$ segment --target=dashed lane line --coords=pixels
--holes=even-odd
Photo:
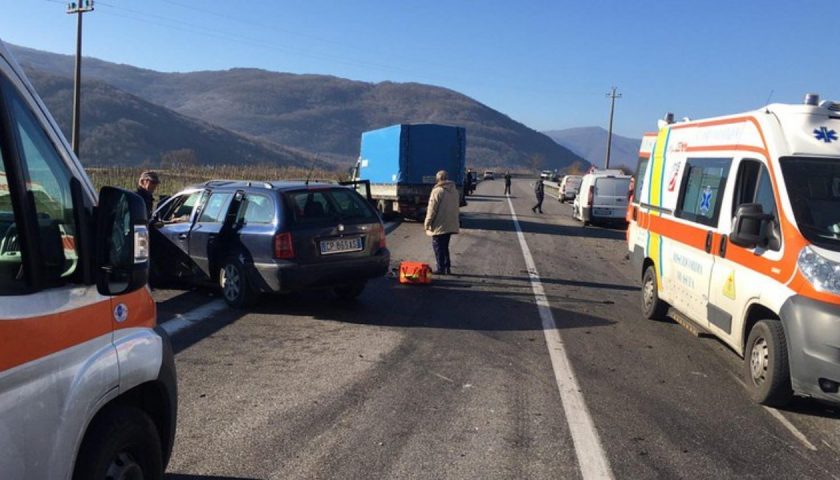
[[[516,215],[512,202],[508,196],[508,203],[520,245],[526,264],[540,317],[564,411],[569,427],[582,477],[586,480],[591,479],[614,479],[609,463],[590,415],[566,352],[536,267]]]

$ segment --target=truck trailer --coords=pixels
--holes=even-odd
[[[446,170],[450,180],[454,182],[462,196],[465,170],[465,153],[466,143],[465,128],[433,124],[399,124],[380,129],[364,132],[361,137],[360,155],[354,170],[354,180],[364,179],[370,181],[370,193],[378,208],[385,215],[397,214],[405,218],[422,219],[425,213],[431,191],[435,183],[435,174],[440,170]]]

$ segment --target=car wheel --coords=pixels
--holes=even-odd
[[[163,463],[160,439],[155,425],[146,413],[135,407],[114,407],[104,411],[94,420],[85,436],[77,459],[73,479],[78,480],[100,479],[147,480],[158,480],[163,478]]]
[[[335,287],[334,286],[333,291],[337,298],[341,300],[348,301],[353,300],[360,296],[366,285],[366,281],[359,282]]]
[[[770,406],[785,406],[791,399],[793,394],[791,385],[786,340],[783,328],[779,321],[771,320],[761,320],[754,325],[749,335],[744,356],[747,384],[752,397],[756,402]]]
[[[646,318],[656,320],[665,318],[668,310],[668,304],[660,299],[658,295],[658,284],[654,265],[649,265],[644,273],[642,285],[642,308],[643,314]]]
[[[224,262],[219,273],[219,283],[224,299],[228,305],[237,308],[242,308],[252,305],[256,299],[257,295],[247,278],[247,274],[243,264],[237,257],[231,257]]]

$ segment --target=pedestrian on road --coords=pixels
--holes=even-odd
[[[436,173],[436,184],[431,193],[424,225],[426,234],[432,237],[432,243],[437,265],[436,274],[451,274],[451,263],[449,249],[450,235],[459,233],[459,195],[455,184],[448,179],[447,171],[441,170]]]
[[[148,215],[150,218],[153,207],[154,199],[153,194],[160,183],[159,177],[157,173],[153,171],[144,171],[140,176],[138,182],[138,188],[135,192],[143,199],[147,209]]]
[[[506,172],[504,176],[504,183],[505,187],[504,194],[508,196],[511,192],[511,176],[509,171],[506,171]]]
[[[542,205],[544,198],[544,186],[542,178],[538,178],[537,182],[535,183],[534,190],[537,202],[535,206],[532,207],[532,212],[543,214]]]

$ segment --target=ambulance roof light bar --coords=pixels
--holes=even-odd
[[[665,127],[674,123],[674,114],[671,112],[667,112],[664,119],[662,119],[658,120],[657,125],[659,129],[661,129]]]
[[[818,106],[820,102],[819,101],[819,94],[813,93],[806,93],[804,100],[804,104],[807,105],[814,106]]]

